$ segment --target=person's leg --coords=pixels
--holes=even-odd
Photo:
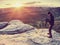
[[[51,33],[53,25],[51,25],[49,29],[49,36],[50,34],[49,38],[52,38],[52,31]]]

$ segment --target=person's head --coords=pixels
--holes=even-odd
[[[52,15],[52,13],[50,12],[48,12],[48,16]]]

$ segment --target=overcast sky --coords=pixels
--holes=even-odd
[[[14,4],[17,3],[24,4],[28,6],[45,6],[56,7],[60,7],[60,0],[0,0],[0,8],[9,7]]]

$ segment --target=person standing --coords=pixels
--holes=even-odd
[[[49,38],[52,38],[52,28],[54,25],[54,17],[51,12],[48,12],[49,19],[46,19],[46,22],[48,22],[50,26],[49,27],[49,32],[48,35],[49,33]]]

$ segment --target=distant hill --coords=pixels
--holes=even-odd
[[[9,21],[14,19],[18,19],[23,21],[24,22],[28,23],[37,21],[44,20],[47,16],[47,12],[50,11],[52,12],[55,17],[55,20],[60,20],[60,7],[52,8],[54,7],[24,7],[22,8],[18,8],[20,9],[14,8],[4,8],[0,9],[0,21]]]

